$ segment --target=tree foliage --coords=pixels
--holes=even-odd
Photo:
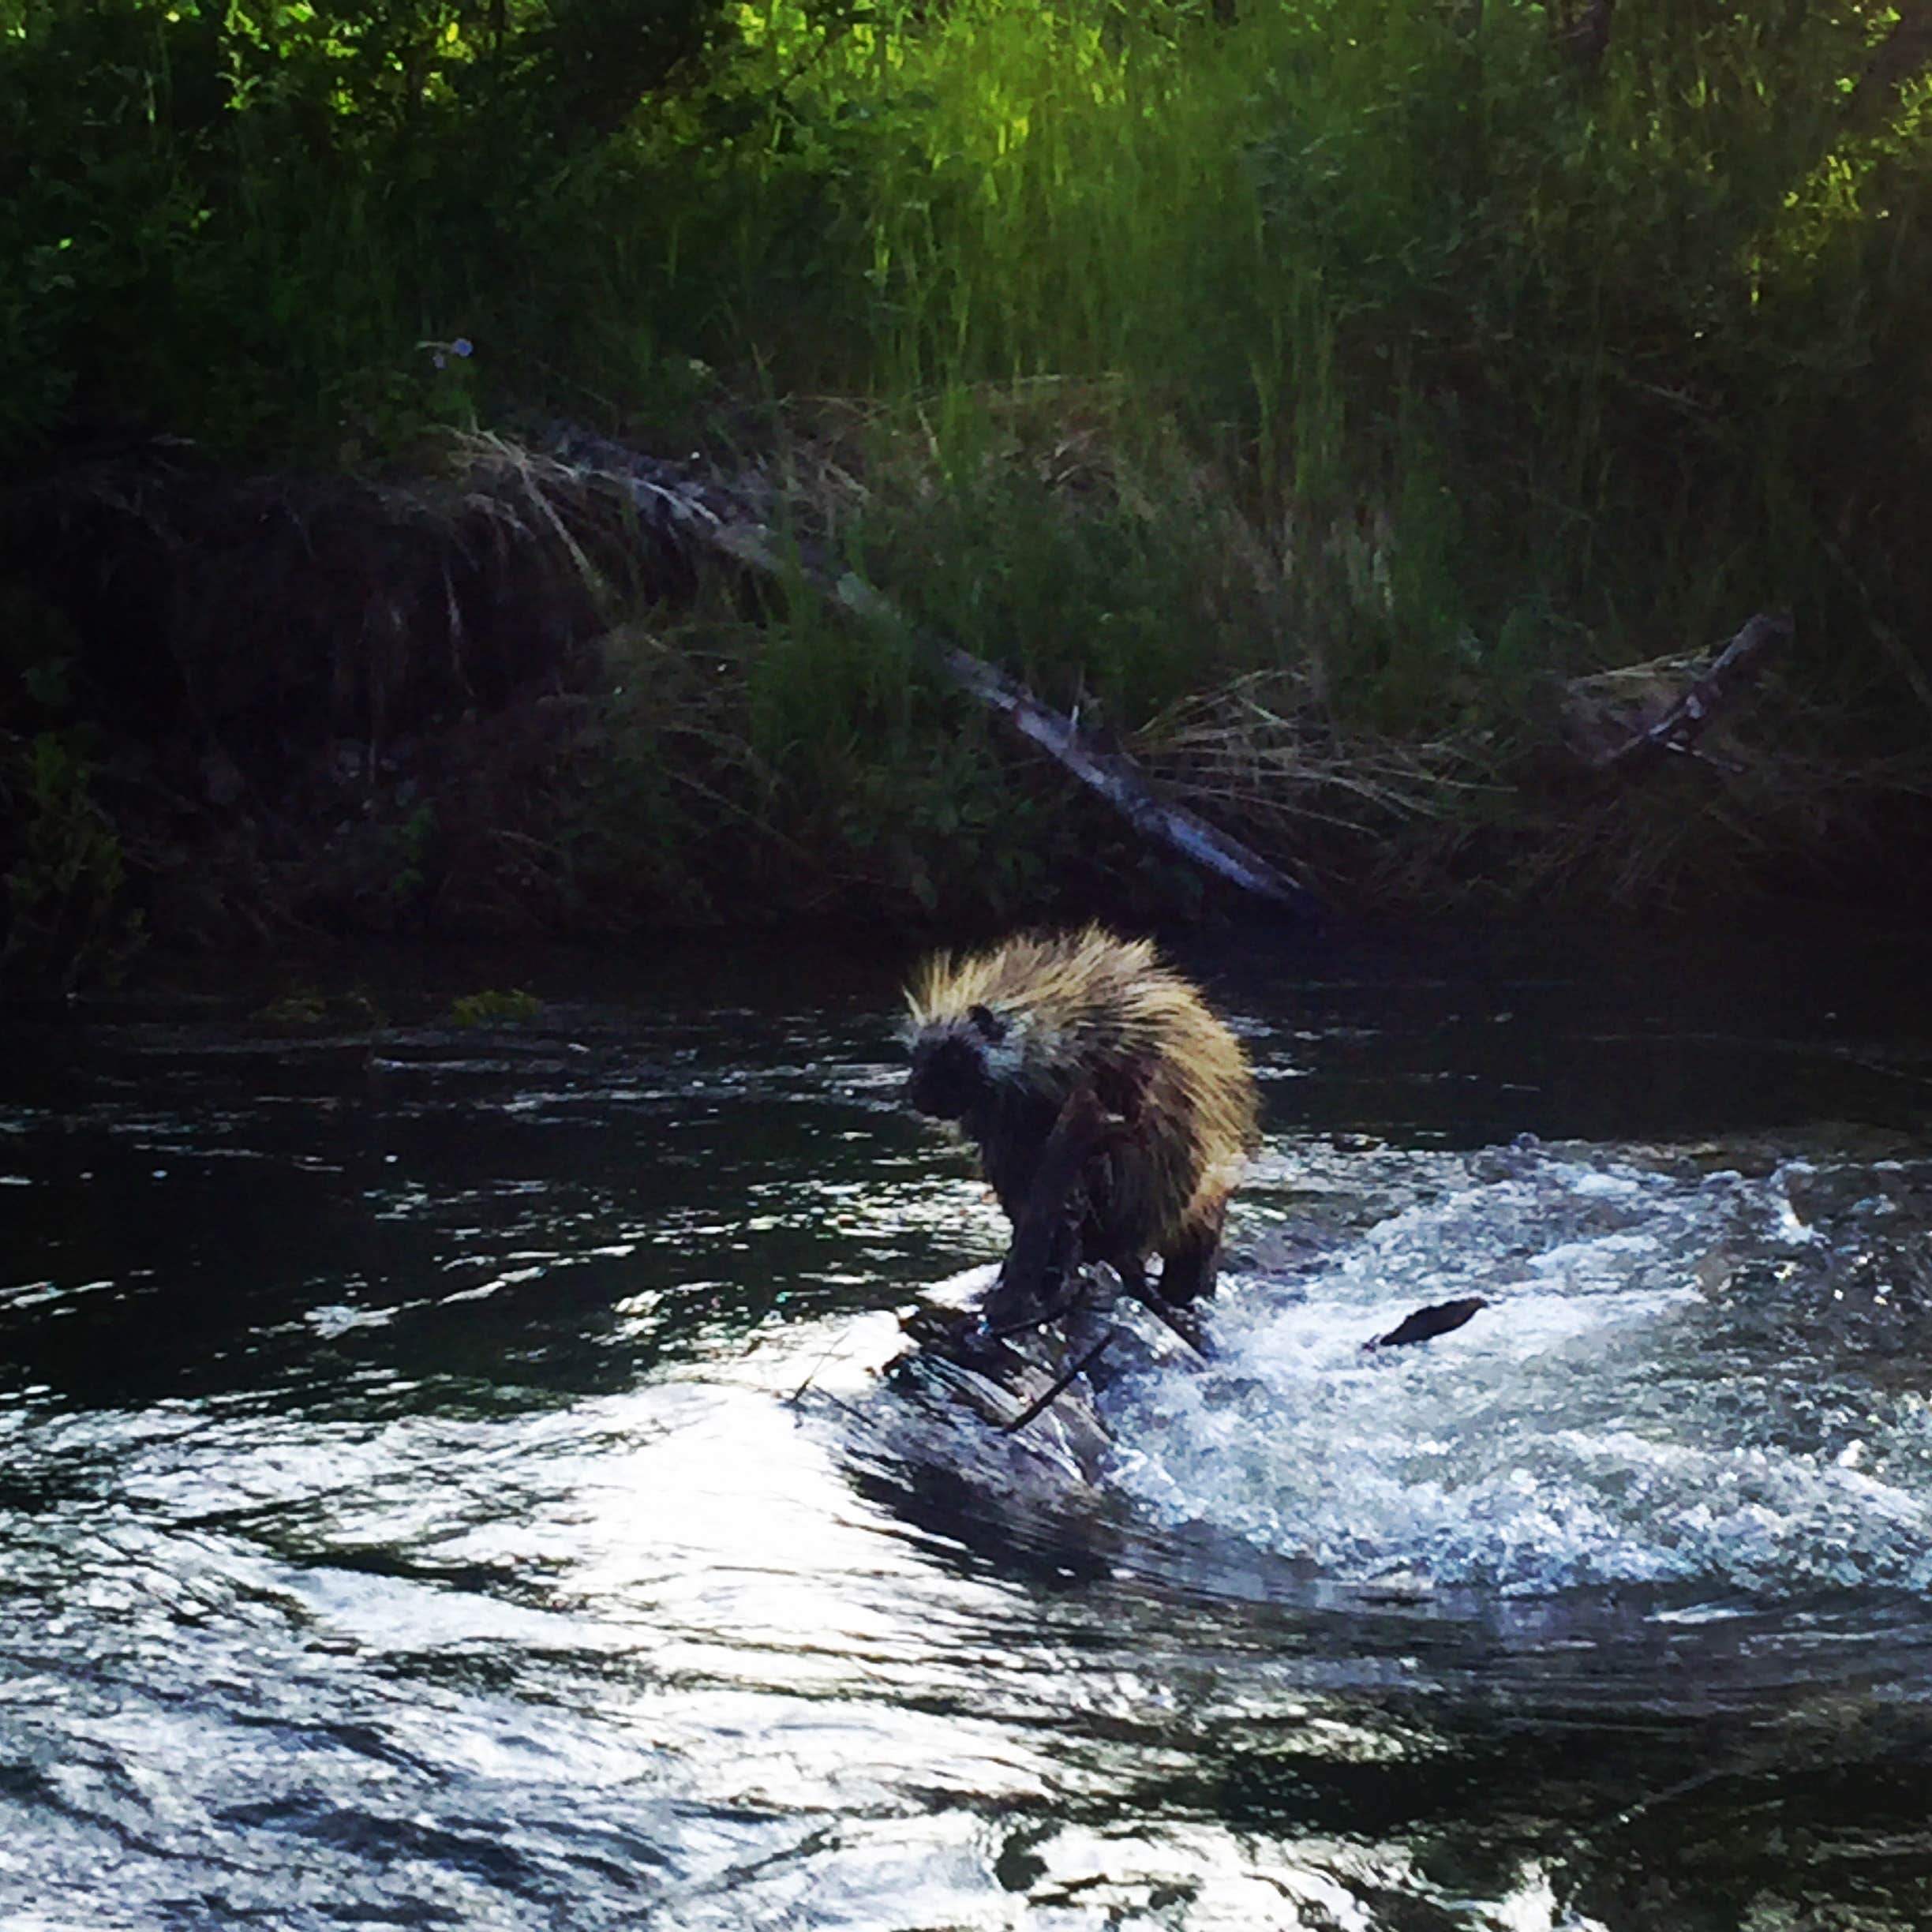
[[[251,414],[285,435],[382,402],[386,383],[421,371],[400,357],[446,320],[439,312],[488,272],[506,241],[576,159],[635,118],[702,94],[735,43],[736,9],[726,0],[21,0],[0,9],[0,450],[18,453],[48,439],[182,429],[239,435]],[[271,398],[278,369],[310,406],[277,409]],[[226,410],[210,374],[224,369],[236,408]]]

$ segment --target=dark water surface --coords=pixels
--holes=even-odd
[[[1114,1446],[1099,1470],[1060,1457],[1051,1417],[1024,1458],[967,1429],[938,1432],[872,1372],[894,1350],[893,1309],[998,1254],[1003,1229],[961,1159],[900,1112],[891,972],[786,954],[610,964],[365,962],[360,979],[387,1019],[278,1031],[240,983],[127,1008],[0,1022],[0,1922],[24,1926],[946,1927],[1908,1929],[1932,1919],[1932,1046],[1923,938],[1835,930],[1648,945],[1596,936],[1314,959],[1257,942],[1192,957],[1252,1042],[1268,1098],[1269,1148],[1237,1215],[1208,1368],[1139,1367],[1098,1398]],[[1380,1358],[1357,1346],[1417,1304],[1477,1291],[1497,1304],[1453,1337]],[[546,1000],[527,1024],[464,1031],[433,1016],[512,973]]]

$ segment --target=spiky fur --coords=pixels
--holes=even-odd
[[[1136,1275],[1150,1252],[1165,1257],[1164,1292],[1181,1301],[1211,1289],[1226,1201],[1257,1137],[1258,1103],[1243,1049],[1187,979],[1161,962],[1151,942],[1122,940],[1095,925],[1069,934],[1018,936],[979,953],[930,960],[908,992],[915,1105],[921,1103],[922,1066],[946,1096],[926,1109],[954,1118],[980,1148],[987,1175],[1010,1219],[1019,1218],[1046,1136],[1076,1085],[1090,1081],[1104,1106],[1126,1118],[1129,1129],[1099,1161],[1088,1183],[1086,1259],[1108,1260]]]

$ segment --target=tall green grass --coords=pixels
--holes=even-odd
[[[1247,0],[1230,23],[1195,5],[975,0],[831,10],[775,0],[742,9],[735,55],[578,149],[540,135],[543,114],[445,89],[396,113],[374,68],[358,98],[342,66],[313,87],[313,40],[256,46],[245,88],[212,7],[19,8],[0,69],[16,148],[0,344],[17,449],[85,419],[338,453],[400,439],[414,423],[544,405],[653,428],[758,392],[858,393],[912,406],[949,446],[983,442],[975,394],[1035,378],[1106,378],[1123,386],[1120,428],[1177,423],[1267,521],[1292,514],[1301,533],[1372,507],[1395,519],[1394,628],[1412,641],[1488,634],[1527,586],[1627,627],[1645,600],[1701,636],[1746,602],[1829,596],[1817,522],[1855,529],[1876,507],[1872,478],[1926,479],[1932,137],[1921,82],[1891,112],[1852,117],[1846,102],[1889,10],[1850,4],[1741,8],[1716,0],[1626,0],[1602,73],[1587,82],[1568,65],[1544,6],[1421,0]],[[462,335],[480,352],[454,388],[425,346]]]
[[[1922,635],[1932,582],[1912,522],[1932,469],[1932,129],[1923,80],[1881,112],[1852,112],[1852,88],[1888,25],[1885,9],[1631,2],[1599,75],[1578,74],[1540,6],[1384,0],[1245,6],[1231,25],[1190,8],[964,2],[822,40],[781,12],[766,15],[765,51],[790,81],[757,137],[706,159],[705,214],[683,232],[679,260],[710,356],[759,356],[781,388],[858,388],[918,414],[956,487],[986,476],[987,412],[1017,384],[1103,379],[1114,386],[1113,435],[1145,447],[1171,426],[1289,557],[1301,635],[1321,639],[1344,686],[1396,721],[1443,702],[1444,679],[1487,673],[1549,612],[1544,649],[1582,653],[1574,668],[1709,640],[1753,607],[1794,605],[1815,649],[1841,664],[1876,607]],[[978,510],[987,567],[1058,567],[1027,503],[1001,522],[1002,477]]]

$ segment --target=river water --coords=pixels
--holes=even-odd
[[[892,975],[795,954],[608,962],[376,960],[335,975],[369,1000],[274,1024],[259,984],[0,1024],[0,1922],[11,1926],[1385,1928],[1406,1932],[1923,1927],[1932,1912],[1932,1046],[1919,937],[1808,929],[1668,945],[1588,936],[1310,956],[1259,941],[1189,955],[1251,1043],[1267,1096],[1268,1145],[1238,1208],[1206,1368],[1132,1356],[1103,1391],[1010,1440],[932,1413],[877,1376],[916,1292],[972,1293],[1004,1231],[964,1159],[900,1108]],[[1476,1292],[1494,1304],[1453,1336],[1376,1356],[1359,1345],[1418,1305]],[[534,1018],[462,1029],[447,1001],[515,976],[545,1000]],[[1082,1413],[1105,1430],[1099,1456],[1065,1449]]]

